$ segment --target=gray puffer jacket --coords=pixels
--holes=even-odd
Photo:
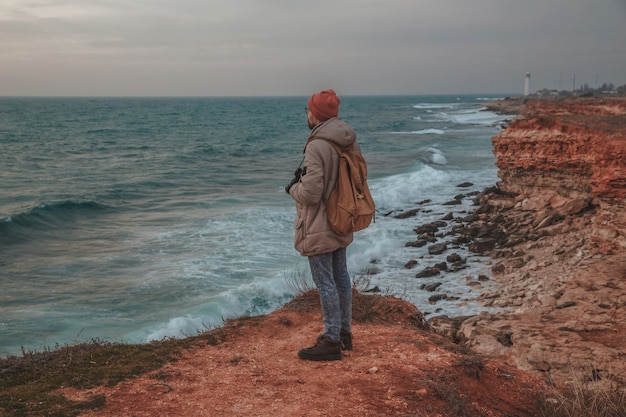
[[[346,247],[353,241],[353,233],[340,235],[332,231],[328,223],[324,201],[329,195],[337,180],[339,163],[339,155],[326,140],[333,141],[343,148],[354,144],[354,149],[360,153],[360,147],[356,139],[356,133],[349,124],[338,118],[332,118],[313,129],[307,140],[304,151],[304,167],[306,172],[297,183],[290,188],[289,193],[295,201],[297,214],[294,222],[295,232],[294,247],[302,256],[309,256],[332,252],[340,248]]]

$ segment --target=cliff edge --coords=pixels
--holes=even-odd
[[[626,99],[524,99],[520,114],[507,128],[492,139],[500,180],[497,188],[482,195],[479,202],[481,221],[490,231],[497,248],[492,252],[494,280],[501,284],[497,290],[482,294],[485,305],[501,308],[499,312],[492,314],[483,313],[464,322],[456,335],[465,345],[486,356],[500,358],[517,368],[533,372],[558,385],[566,384],[572,380],[624,384],[626,380],[626,208]]]
[[[322,319],[317,291],[311,290],[269,315],[228,320],[223,327],[204,334],[175,361],[168,363],[156,370],[116,384],[86,388],[64,387],[54,393],[78,404],[93,404],[97,398],[102,406],[81,412],[81,416],[139,417],[166,416],[341,416],[345,417],[378,416],[414,416],[533,417],[539,414],[539,397],[549,389],[539,378],[496,360],[483,359],[472,352],[427,329],[422,315],[414,305],[396,298],[355,293],[353,314],[354,350],[345,352],[342,361],[312,362],[299,359],[296,354],[299,349],[312,344],[320,331]]]

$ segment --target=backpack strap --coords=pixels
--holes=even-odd
[[[324,141],[328,143],[334,148],[336,152],[340,155],[344,152],[348,152],[354,150],[354,145],[352,144],[348,147],[344,148],[339,145],[335,142],[328,139],[322,138],[317,138],[314,140],[320,140]]]

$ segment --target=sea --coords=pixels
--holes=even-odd
[[[54,98],[50,97],[0,97],[0,357],[51,349],[92,340],[133,343],[189,336],[223,325],[225,319],[272,312],[312,285],[308,262],[293,249],[294,201],[283,191],[300,162],[308,130],[305,111],[307,97]],[[447,205],[456,196],[480,192],[498,181],[491,139],[504,125],[506,117],[486,110],[483,105],[504,95],[343,96],[339,115],[355,128],[369,168],[368,182],[378,210],[374,224],[357,234],[348,251],[348,267],[356,286],[407,299],[428,317],[476,314],[485,310],[474,298],[493,282],[470,285],[479,275],[490,277],[489,260],[455,247],[440,256],[456,251],[467,260],[467,268],[426,279],[416,277],[416,272],[440,260],[425,248],[406,247],[407,242],[416,240],[415,228],[451,213],[457,219],[474,209],[471,197],[462,198],[461,204]],[[423,284],[436,281],[442,283],[437,292],[448,296],[433,304]],[[400,220],[394,215],[420,207],[416,216]],[[411,259],[418,264],[412,269],[404,267]]]

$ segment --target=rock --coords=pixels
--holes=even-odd
[[[469,182],[464,182],[462,183],[457,185],[457,187],[462,188],[470,187],[474,185],[473,183]]]
[[[447,223],[444,221],[436,221],[434,222],[422,225],[414,229],[415,232],[419,235],[427,234],[428,235],[433,235],[440,229],[438,228],[446,227]]]
[[[456,246],[459,246],[472,242],[472,237],[468,236],[459,236],[451,241],[450,243]]]
[[[476,214],[474,213],[467,216],[461,218],[461,221],[468,223],[475,222],[479,220],[479,216]]]
[[[561,304],[556,305],[556,309],[562,309],[572,307],[577,305],[578,304],[574,301],[568,301]]]
[[[459,224],[451,227],[449,234],[452,235],[462,234],[467,230],[465,225],[463,224]]]
[[[415,260],[409,260],[404,266],[405,269],[412,269],[418,262]]]
[[[418,239],[417,241],[407,242],[405,245],[405,247],[420,247],[425,246],[428,242],[428,240],[424,239]]]
[[[482,254],[490,251],[494,249],[496,243],[494,239],[485,239],[483,240],[479,240],[475,241],[469,245],[469,250],[475,253]]]
[[[448,262],[453,263],[462,261],[462,257],[458,254],[456,253],[454,253],[447,256],[446,259]]]
[[[465,261],[466,260],[462,260],[451,264],[453,272],[454,271],[459,271],[468,268],[468,266]]]
[[[436,268],[440,270],[441,271],[447,271],[448,269],[447,263],[446,262],[442,262],[434,265],[434,268]]]
[[[551,225],[562,218],[563,217],[554,213],[553,214],[549,214],[545,216],[538,221],[537,220],[537,224],[536,228],[539,229],[547,227]]]
[[[414,209],[403,212],[394,216],[394,218],[399,219],[405,219],[416,216],[420,209]]]
[[[429,292],[433,292],[443,284],[440,282],[435,282],[433,283],[427,284],[423,284],[420,288],[424,290]]]
[[[439,243],[441,244],[437,244],[429,246],[428,249],[429,254],[434,255],[438,255],[446,251],[447,249],[447,244],[445,243]]]
[[[544,356],[542,345],[538,343],[531,344],[531,346],[527,354],[527,362],[535,369],[541,371],[548,371],[551,369],[551,365],[546,360]]]
[[[444,300],[448,298],[446,294],[435,294],[437,295],[430,296],[428,299],[428,300],[430,304],[434,304],[441,300]]]
[[[590,203],[591,197],[580,197],[572,199],[558,195],[549,200],[550,206],[554,209],[557,214],[561,216],[574,215],[579,213],[588,207]]]
[[[458,342],[457,338],[457,334],[459,329],[464,321],[472,317],[470,316],[449,317],[445,315],[437,316],[429,319],[428,322],[430,328],[437,333],[447,337],[453,340]]]
[[[434,276],[439,274],[440,270],[436,268],[432,267],[428,267],[420,271],[416,276],[416,278],[425,278]]]
[[[448,212],[444,217],[443,216],[441,220],[446,221],[453,220],[454,218],[454,216],[452,212]]]

